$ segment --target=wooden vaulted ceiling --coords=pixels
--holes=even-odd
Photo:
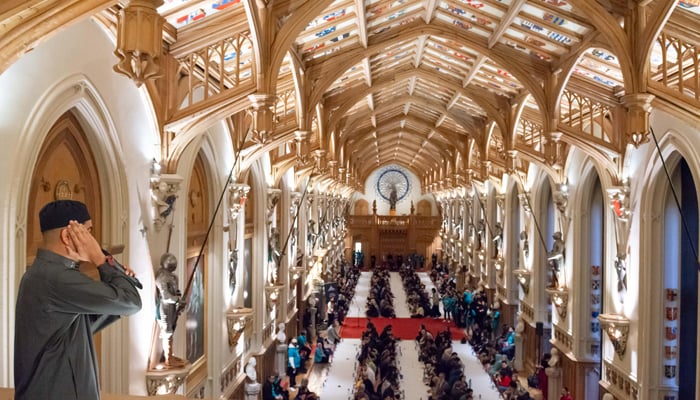
[[[312,145],[329,151],[329,157],[353,172],[360,183],[377,167],[395,162],[413,170],[420,178],[480,167],[481,161],[494,161],[496,173],[505,170],[505,150],[519,150],[520,166],[532,161],[543,161],[546,132],[556,130],[563,122],[572,125],[585,114],[603,116],[605,111],[583,111],[587,95],[616,102],[629,86],[618,57],[607,43],[615,34],[601,35],[601,27],[619,28],[630,14],[628,2],[649,7],[647,16],[665,10],[678,26],[698,23],[699,3],[695,0],[683,0],[670,7],[668,0],[432,0],[318,0],[326,8],[304,17],[305,29],[295,31],[291,47],[281,49],[283,59],[274,84],[278,100],[275,106],[276,131],[288,134],[292,143],[294,129],[313,130]],[[222,105],[232,103],[223,93],[239,86],[243,96],[256,85],[256,68],[251,8],[263,6],[271,7],[278,34],[297,11],[311,8],[306,0],[166,0],[158,10],[169,22],[164,37],[181,69],[199,77],[210,73],[202,65],[217,66],[217,76],[204,82],[219,82],[205,107],[193,108],[192,115],[209,112],[220,97]],[[685,66],[686,55],[681,48],[656,42],[649,58],[651,79],[668,81],[669,77],[661,66],[674,63]],[[590,128],[594,141],[613,150],[617,140],[608,131],[596,132]],[[21,22],[0,8],[0,33]],[[121,2],[89,0],[93,8],[111,6],[111,16],[121,7]],[[208,38],[214,27],[218,31],[237,31],[238,39],[222,41],[221,33]],[[551,91],[549,76],[562,74],[566,83]],[[179,110],[185,115],[195,99],[190,92]],[[189,49],[209,47],[209,52],[192,57]],[[560,102],[564,88],[581,89]],[[699,92],[687,82],[681,80],[681,90]],[[165,125],[185,120],[177,112]],[[48,5],[47,1],[32,0],[34,9]],[[64,7],[89,3],[63,0]],[[11,1],[16,9],[22,8],[21,2]],[[225,115],[224,106],[213,115]],[[207,54],[216,54],[207,65]],[[22,9],[24,15],[33,9]]]

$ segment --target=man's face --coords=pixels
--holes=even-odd
[[[92,235],[93,232],[93,225],[92,220],[88,220],[83,223],[83,224],[86,228]]]

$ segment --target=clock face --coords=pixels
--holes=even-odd
[[[377,190],[380,196],[387,201],[390,201],[392,190],[396,190],[396,200],[401,201],[408,194],[410,187],[409,181],[407,175],[402,171],[394,167],[384,170],[379,177],[377,181]]]

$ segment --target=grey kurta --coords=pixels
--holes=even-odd
[[[92,335],[124,315],[134,314],[141,309],[141,299],[136,289],[122,273],[108,264],[99,266],[101,282],[95,281],[78,271],[76,263],[62,256],[41,248],[33,264],[22,277],[16,307],[14,372],[15,380],[15,400],[65,399],[92,400],[99,399],[98,372]]]

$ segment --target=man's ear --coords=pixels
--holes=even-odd
[[[64,228],[60,230],[59,235],[59,239],[61,243],[65,246],[69,247],[74,250],[76,250],[75,249],[74,245],[67,228]]]

